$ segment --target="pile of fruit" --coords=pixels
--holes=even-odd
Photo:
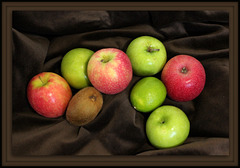
[[[181,144],[187,139],[190,129],[190,123],[185,113],[177,107],[166,105],[162,105],[167,96],[174,101],[189,101],[195,99],[202,91],[204,87],[206,78],[205,70],[200,62],[194,57],[187,55],[178,55],[173,57],[167,61],[167,55],[165,47],[161,41],[154,37],[148,36],[142,36],[131,41],[125,53],[121,50],[114,48],[107,48],[101,49],[95,52],[89,49],[83,48],[75,48],[66,53],[61,62],[61,72],[62,76],[52,72],[43,72],[33,77],[29,82],[27,89],[27,94],[28,100],[32,108],[39,114],[45,117],[52,118],[60,117],[66,113],[66,120],[71,124],[77,126],[82,126],[87,124],[95,119],[101,110],[104,103],[102,94],[108,94],[112,95],[120,93],[127,88],[132,79],[133,75],[142,77],[131,89],[129,100],[136,111],[144,113],[150,113],[146,123],[146,134],[151,144],[158,148],[167,148],[177,146]],[[153,76],[161,72],[161,80]],[[73,96],[71,87],[79,91]]]

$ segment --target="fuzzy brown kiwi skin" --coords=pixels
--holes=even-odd
[[[103,103],[103,98],[101,93],[93,87],[85,87],[79,91],[73,96],[68,105],[66,113],[66,118],[69,123],[76,126],[82,126],[87,124],[96,118],[102,107]]]

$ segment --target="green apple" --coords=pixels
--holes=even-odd
[[[190,123],[188,118],[184,112],[180,109],[174,106],[166,105],[165,105],[158,108],[152,112],[147,120],[146,125],[146,133],[149,140],[151,144],[157,148],[168,148],[177,146],[183,143],[187,138],[189,134],[190,128]]]
[[[149,76],[154,75],[161,71],[165,64],[167,60],[167,55],[165,47],[162,42],[157,39],[157,38],[149,36],[140,36],[132,41],[129,45],[126,51],[126,53],[130,59],[132,66],[134,74],[138,76]]]
[[[88,78],[87,72],[87,68],[88,62],[91,57],[94,53],[93,51],[85,48],[75,48],[66,53],[66,54],[63,58],[61,64],[61,71],[62,75],[66,80],[69,84],[70,86],[76,89],[80,89],[88,86],[91,84]]]

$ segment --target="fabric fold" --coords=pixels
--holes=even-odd
[[[229,155],[229,24],[229,12],[217,10],[195,11],[103,11],[86,10],[84,11],[14,11],[12,17],[12,83],[12,154],[16,156],[71,155],[81,156],[86,155],[160,155]],[[94,51],[104,48],[117,48],[125,52],[131,41],[137,37],[145,35],[152,36],[162,41],[166,48],[168,60],[179,54],[188,54],[198,59],[204,66],[206,73],[206,82],[204,90],[196,99],[186,102],[176,102],[167,97],[162,105],[172,105],[178,107],[184,111],[190,120],[190,135],[182,145],[168,149],[157,149],[151,145],[147,138],[145,130],[145,123],[150,113],[142,113],[135,110],[132,106],[129,97],[132,88],[142,77],[134,75],[130,84],[123,92],[115,95],[109,95],[103,94],[103,106],[97,117],[87,125],[79,127],[74,126],[67,122],[65,115],[55,119],[45,118],[39,115],[31,108],[26,96],[26,90],[29,80],[35,75],[44,71],[50,71],[61,75],[61,60],[69,50],[76,48],[87,48]],[[155,77],[161,79],[161,71]],[[72,88],[74,95],[78,90]]]

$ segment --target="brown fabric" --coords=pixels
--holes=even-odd
[[[12,127],[12,153],[17,156],[30,155],[187,155],[229,155],[229,149],[229,31],[229,14],[225,11],[101,11],[45,11],[41,12],[33,11],[14,11],[13,16],[13,26],[12,30],[13,44],[13,91],[12,98],[13,102]],[[163,42],[167,51],[168,60],[178,54],[189,54],[201,61],[206,71],[206,85],[201,95],[192,101],[186,102],[176,102],[167,98],[163,104],[173,105],[182,109],[188,116],[191,124],[191,128],[189,136],[185,143],[177,147],[168,149],[156,149],[148,141],[145,131],[145,124],[149,114],[137,112],[130,104],[129,97],[132,86],[142,78],[134,76],[126,90],[116,95],[103,95],[104,102],[103,107],[96,119],[86,126],[78,127],[71,125],[66,121],[65,116],[55,119],[44,118],[36,113],[28,103],[26,95],[26,88],[29,81],[34,75],[44,71],[51,71],[61,75],[60,66],[63,56],[71,49],[79,47],[89,48],[94,51],[103,48],[113,47],[125,51],[132,39],[144,35],[149,35],[157,38]],[[74,95],[78,91],[72,89]],[[160,78],[161,71],[156,77]]]

